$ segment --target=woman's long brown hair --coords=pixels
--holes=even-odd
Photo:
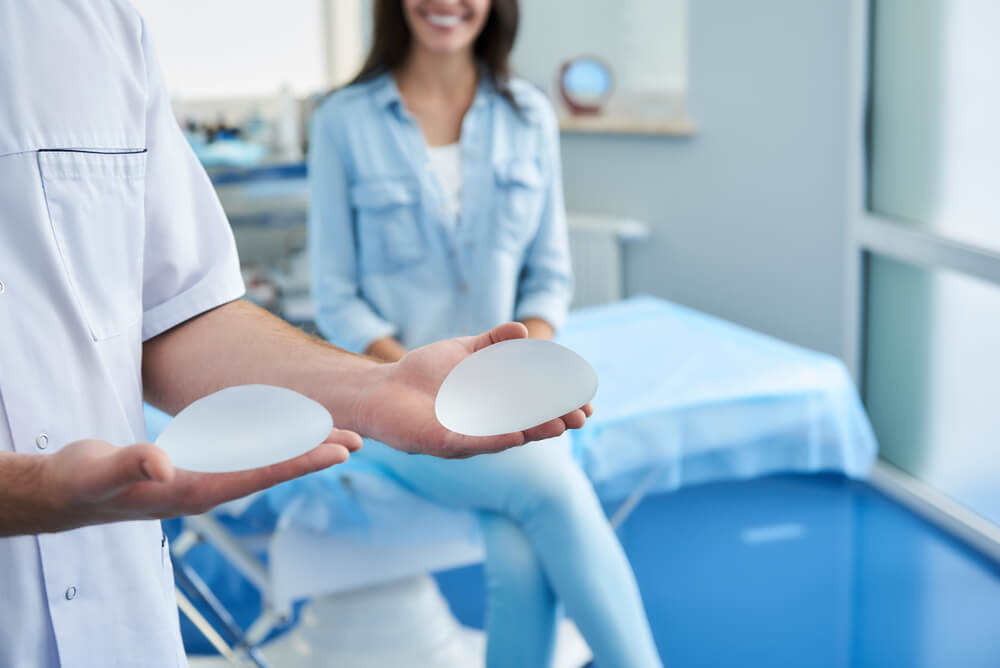
[[[485,67],[486,74],[497,91],[516,109],[517,105],[508,86],[510,73],[509,58],[516,36],[519,18],[518,0],[492,0],[488,18],[474,44],[474,55]],[[369,81],[385,73],[393,71],[404,63],[409,53],[412,35],[406,20],[401,0],[375,0],[374,6],[372,47],[359,73],[348,85]]]

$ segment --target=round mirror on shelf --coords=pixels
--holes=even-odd
[[[559,87],[562,98],[571,112],[579,114],[597,113],[612,95],[614,80],[610,66],[595,56],[583,56],[569,60],[562,65],[559,75]]]

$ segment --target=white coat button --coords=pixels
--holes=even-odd
[[[71,586],[65,591],[65,596],[66,600],[72,600],[76,597],[77,590],[75,586]]]
[[[43,450],[47,448],[49,441],[49,436],[45,433],[40,433],[35,440],[36,445],[39,449]]]
[[[2,280],[0,280],[0,295],[4,294],[6,290],[6,286]]]

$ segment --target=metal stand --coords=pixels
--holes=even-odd
[[[271,603],[271,587],[266,569],[254,555],[208,514],[185,518],[185,529],[171,545],[171,554],[179,609],[195,626],[222,656],[235,666],[253,665],[259,668],[270,668],[257,648],[273,629],[289,620],[290,611],[276,609]],[[206,539],[228,559],[261,593],[264,610],[247,631],[243,631],[200,576],[184,560],[185,555],[196,545]],[[210,619],[200,612],[197,603],[207,610]]]

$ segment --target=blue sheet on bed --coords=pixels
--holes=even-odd
[[[586,358],[596,369],[601,384],[594,402],[596,413],[583,429],[573,434],[575,451],[604,501],[626,497],[640,481],[650,482],[649,491],[665,491],[689,484],[784,472],[828,470],[859,477],[868,471],[876,455],[876,441],[853,384],[843,364],[836,358],[810,351],[684,307],[652,297],[640,297],[574,312],[557,339]]]

